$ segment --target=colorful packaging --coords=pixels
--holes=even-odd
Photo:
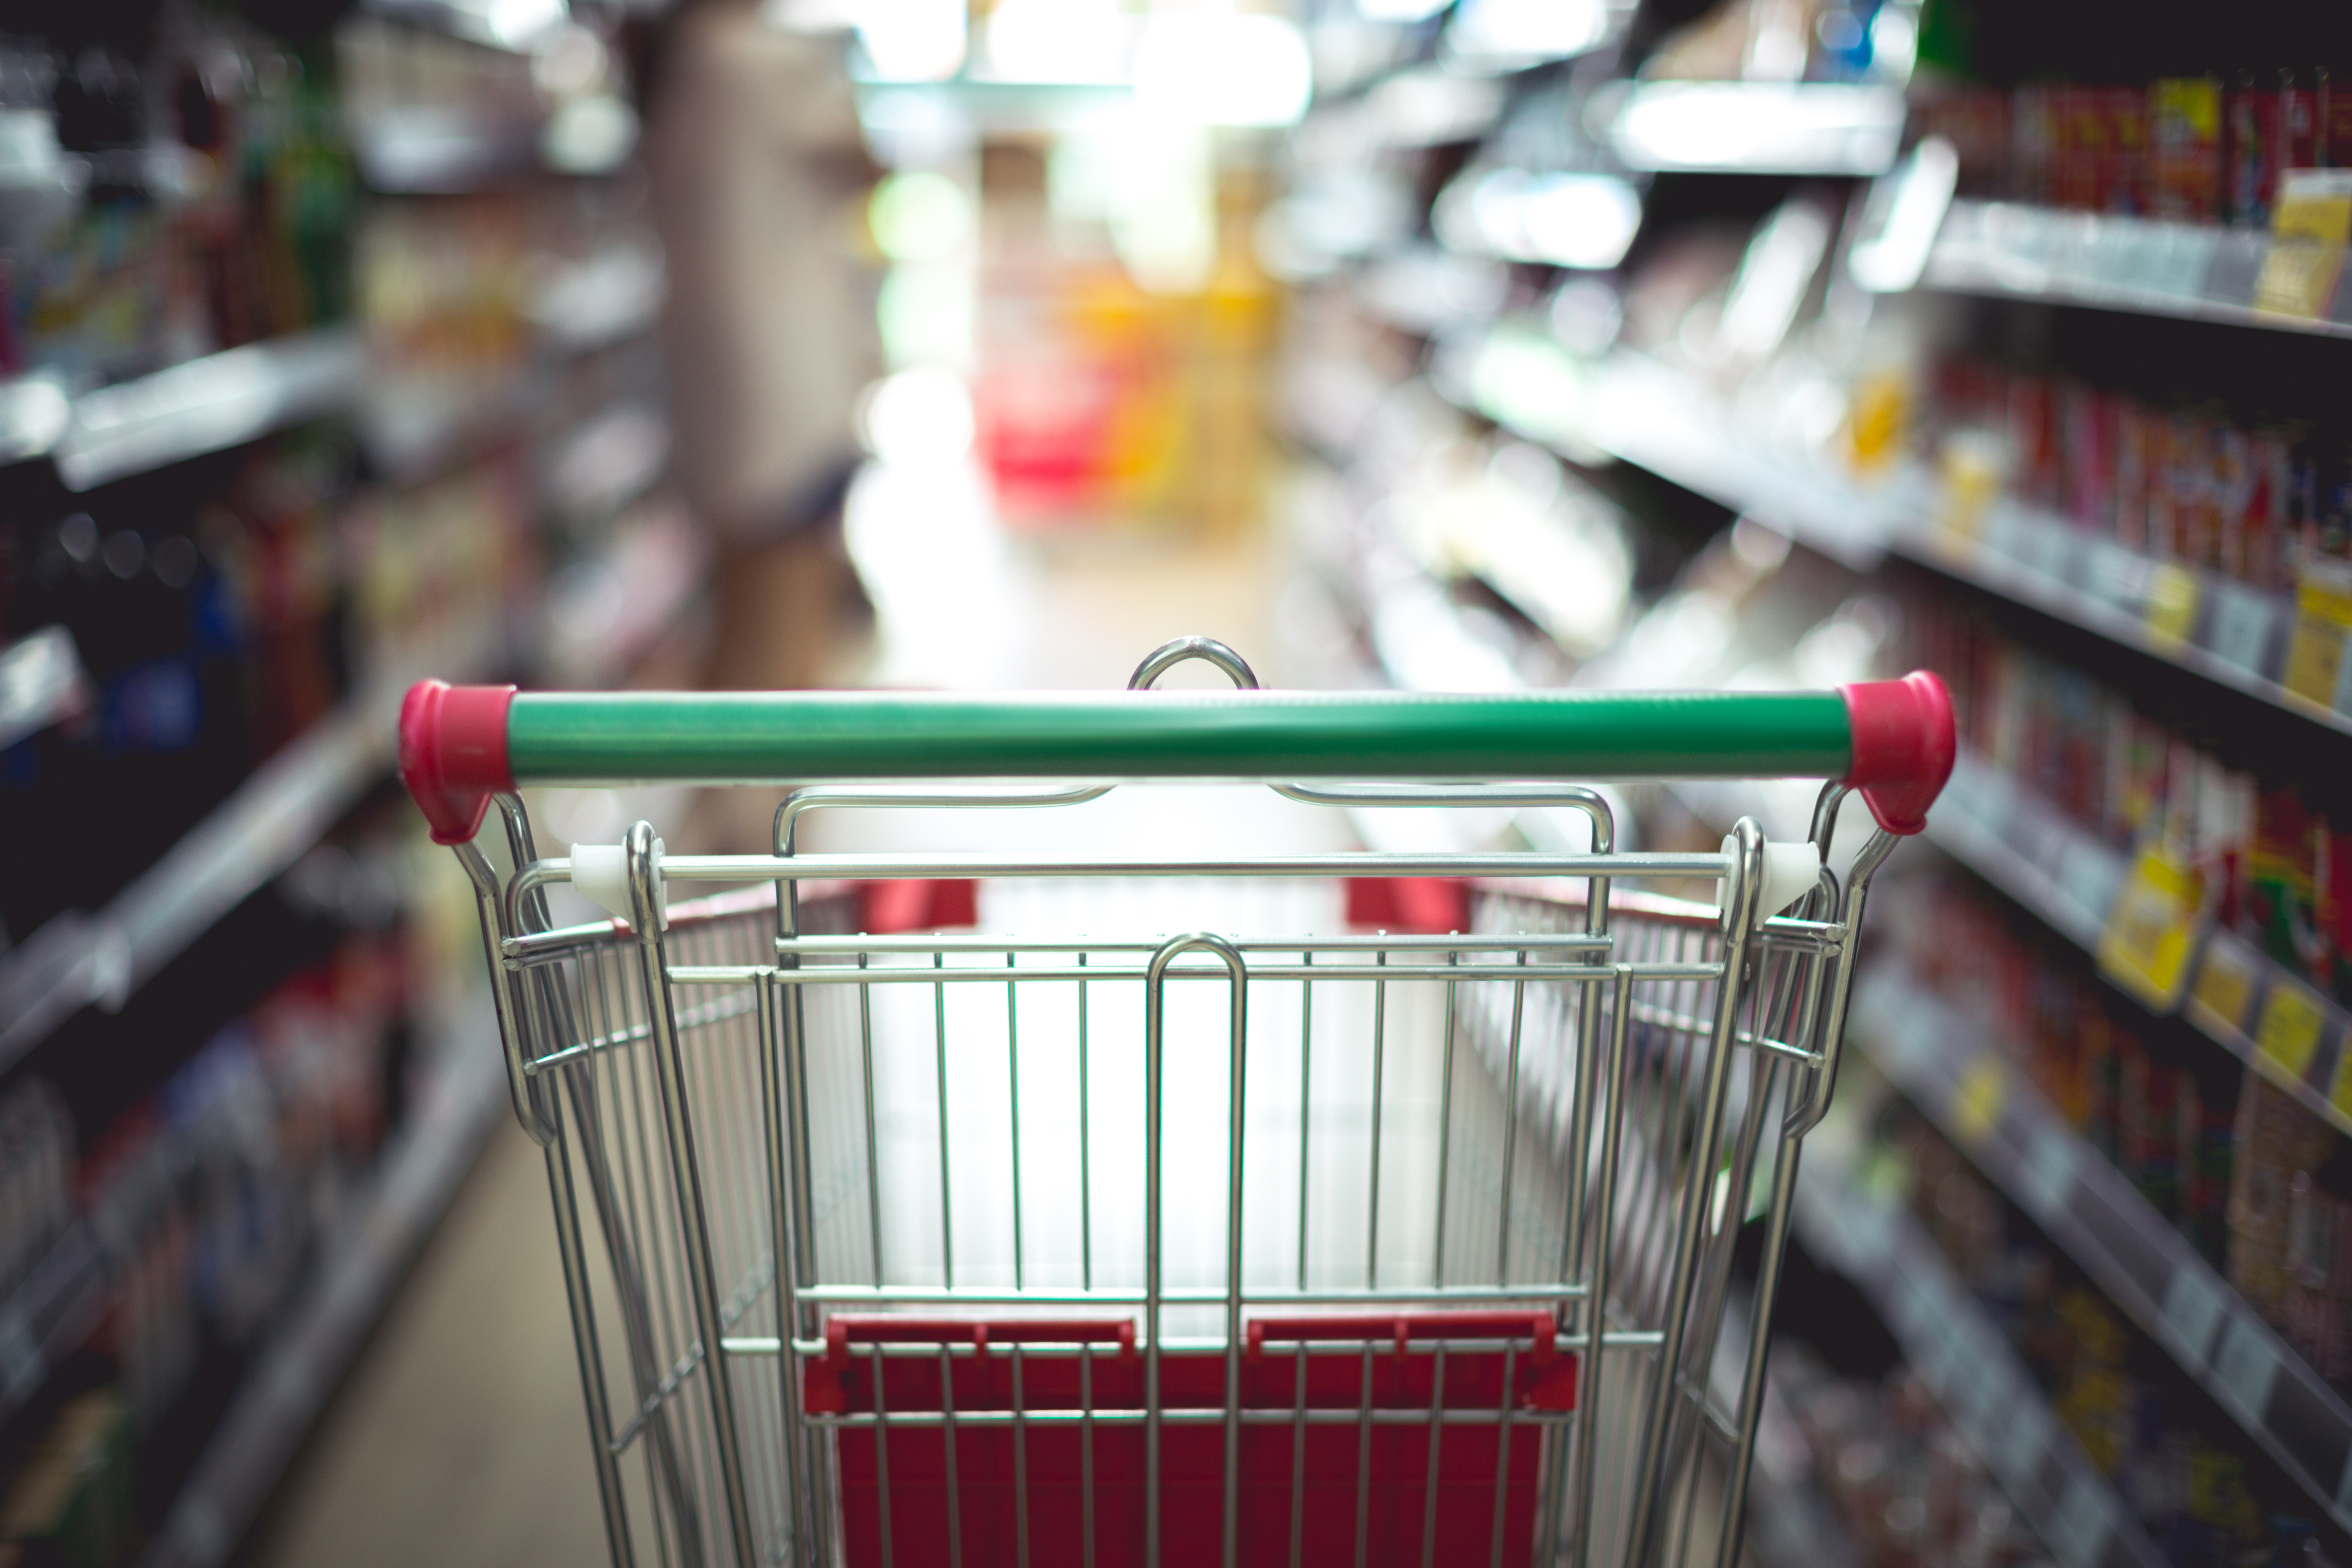
[[[2286,170],[2322,167],[2318,93],[2310,76],[2284,68],[2278,74],[2276,138],[2273,164],[2282,176]]]
[[[2149,118],[2152,174],[2150,210],[2159,218],[2207,224],[2215,221],[2221,206],[2222,93],[2220,82],[2210,77],[2159,79],[2149,88]]]
[[[2276,87],[2259,81],[2253,72],[2244,72],[2230,90],[2227,108],[2227,168],[2226,214],[2230,222],[2251,226],[2266,226],[2275,196],[2281,130],[2280,99]]]

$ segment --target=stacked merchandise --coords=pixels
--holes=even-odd
[[[1969,1025],[2012,1063],[2090,1147],[2122,1171],[2147,1201],[2218,1268],[2231,1254],[2238,1137],[2231,1106],[2241,1098],[2236,1074],[2206,1052],[2180,1049],[2172,1031],[2116,997],[2081,964],[2058,962],[2011,912],[1956,878],[1931,876],[1906,879],[1900,899],[1889,901],[1879,962],[1899,964],[1909,981],[1941,998],[1968,998]]]
[[[0,611],[0,638],[60,626],[74,638],[92,694],[80,714],[0,752],[0,795],[14,819],[49,826],[20,846],[16,874],[0,886],[0,928],[21,939],[63,910],[100,906],[269,757],[352,695],[358,675],[380,676],[464,653],[480,627],[502,618],[533,576],[528,500],[511,463],[485,465],[408,492],[360,492],[350,438],[319,428],[78,498],[52,497],[16,531]]]
[[[0,372],[48,372],[74,386],[140,374],[191,357],[335,321],[350,311],[347,237],[358,194],[324,60],[227,18],[193,12],[139,56],[108,45],[71,48],[36,39],[0,39],[0,78],[39,168],[63,190],[80,184],[80,201],[57,200],[0,248]]]
[[[2056,807],[2086,834],[2119,849],[2153,847],[2197,878],[2215,928],[2233,932],[2322,994],[2352,1002],[2352,841],[2333,824],[2351,820],[2325,780],[2233,769],[2218,753],[2149,715],[2120,691],[1999,633],[1976,617],[1930,605],[1915,614],[1913,657],[1945,675],[1953,691],[1964,746],[1999,773]],[[2289,759],[2261,758],[2268,772]]]
[[[1832,1502],[1859,1568],[1897,1568],[1927,1561],[1978,1568],[2038,1568],[2050,1561],[2021,1527],[1979,1457],[1957,1431],[1915,1373],[1901,1366],[1879,1378],[1838,1375],[1800,1341],[1776,1344],[1771,1366],[1779,1397],[1812,1481]]]
[[[2296,421],[2235,419],[2215,405],[2183,399],[2168,406],[2066,377],[1952,356],[1936,364],[1923,421],[1922,447],[1948,470],[1990,447],[1995,451],[2007,493],[2133,551],[2215,572],[2261,591],[2292,592],[2304,567],[2315,560],[2344,563],[2352,553],[2347,525],[2352,482],[2344,442]]]
[[[244,5],[16,9],[41,36],[0,37],[0,129],[11,163],[0,219],[0,670],[32,648],[68,673],[63,699],[0,730],[0,805],[18,829],[0,891],[0,1563],[218,1563],[230,1553],[348,1354],[469,1162],[500,1105],[492,1057],[458,1023],[488,1017],[470,902],[389,777],[398,689],[414,677],[611,679],[685,607],[699,570],[695,531],[667,492],[660,371],[649,337],[663,276],[626,150],[632,131],[612,17],[514,17],[499,47],[376,15],[252,0]],[[551,662],[539,630],[551,584],[625,573],[631,629],[566,611],[578,647]],[[142,436],[78,468],[72,442],[125,424]]]
[[[348,1223],[416,1071],[411,1005],[413,952],[394,873],[400,841],[386,813],[353,837],[353,849],[322,845],[267,894],[268,909],[240,916],[241,934],[276,936],[289,951],[215,953],[258,999],[208,1037],[130,1105],[108,1074],[42,1058],[0,1098],[0,1253],[11,1261],[12,1291],[89,1237],[112,1260],[111,1279],[78,1305],[92,1331],[37,1383],[12,1375],[0,1441],[11,1478],[0,1496],[0,1536],[21,1551],[46,1541],[73,1562],[115,1561],[95,1543],[135,1539],[194,1459],[206,1424],[324,1246]],[[92,1421],[97,1400],[113,1431],[106,1464],[64,1482],[41,1458]]]
[[[2250,1458],[2235,1427],[2054,1248],[1999,1197],[1958,1152],[1906,1105],[1894,1100],[1882,1117],[1871,1162],[1874,1183],[1908,1192],[1909,1205],[2049,1393],[2052,1410],[2140,1520],[2168,1562],[2188,1564],[2296,1563],[2314,1542],[2315,1527],[2307,1504],[2258,1458]]]
[[[1958,153],[1958,177],[1963,193],[2067,209],[2147,216],[2181,222],[2262,226],[2270,222],[2284,173],[2352,164],[2352,93],[2336,90],[2325,66],[2161,79],[2129,87],[2033,80],[2010,89],[1959,83],[1920,94],[1913,121],[1918,134],[1944,136]]]

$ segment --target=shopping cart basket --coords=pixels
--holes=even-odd
[[[515,1115],[544,1151],[606,1531],[617,1563],[1733,1563],[1801,1140],[1828,1109],[1866,883],[1900,836],[1918,829],[1954,754],[1948,700],[1925,674],[1827,692],[1666,695],[1313,693],[543,695],[422,684],[402,713],[402,769],[438,841],[455,847],[477,889]],[[1591,821],[1587,852],[1327,853],[1241,857],[803,853],[800,825],[821,807],[1076,807],[1126,781],[1252,782],[1313,806],[1562,807]],[[518,786],[655,781],[802,785],[782,798],[767,854],[671,856],[644,822],[622,842],[541,858]],[[1567,778],[1822,777],[1810,843],[1770,844],[1751,820],[1706,853],[1621,853],[1604,796]],[[1150,886],[1149,910],[1232,889],[1234,920],[1172,934],[1092,930],[1101,891]],[[1397,893],[1354,902],[1447,911],[1423,931],[1349,929],[1338,887]],[[1832,829],[1854,792],[1878,825],[1848,865],[1831,866]],[[1193,638],[1147,659],[1136,684],[1195,654],[1255,686],[1231,651]],[[551,889],[567,882],[613,916],[551,930]],[[503,870],[476,837],[494,800],[507,829]],[[1054,929],[982,932],[996,909],[1024,910]],[[734,884],[732,892],[667,908],[679,883]],[[1622,887],[1645,880],[1706,895],[1688,903]]]

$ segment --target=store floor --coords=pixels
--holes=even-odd
[[[279,1492],[245,1555],[255,1568],[334,1563],[348,1568],[579,1566],[604,1556],[543,1167],[525,1135],[504,1121]],[[1230,640],[1274,677],[1283,667],[1271,634],[1283,572],[1259,542],[1198,544],[1092,536],[1008,541],[973,507],[940,506],[936,483],[895,495],[885,482],[854,519],[853,540],[880,611],[872,679],[887,685],[1118,687],[1143,655],[1171,637],[1197,632]]]

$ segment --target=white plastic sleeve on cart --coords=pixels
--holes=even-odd
[[[632,917],[625,845],[572,844],[570,847],[572,884],[576,891],[623,921]],[[658,867],[665,846],[657,837],[654,842],[656,902],[661,907],[663,928],[667,928],[666,887]]]
[[[1811,842],[1767,842],[1763,848],[1762,911],[1767,916],[1777,914],[1814,889],[1818,882],[1821,863],[1818,851]],[[1727,856],[1737,853],[1736,838],[1728,835],[1723,839],[1722,851]]]

